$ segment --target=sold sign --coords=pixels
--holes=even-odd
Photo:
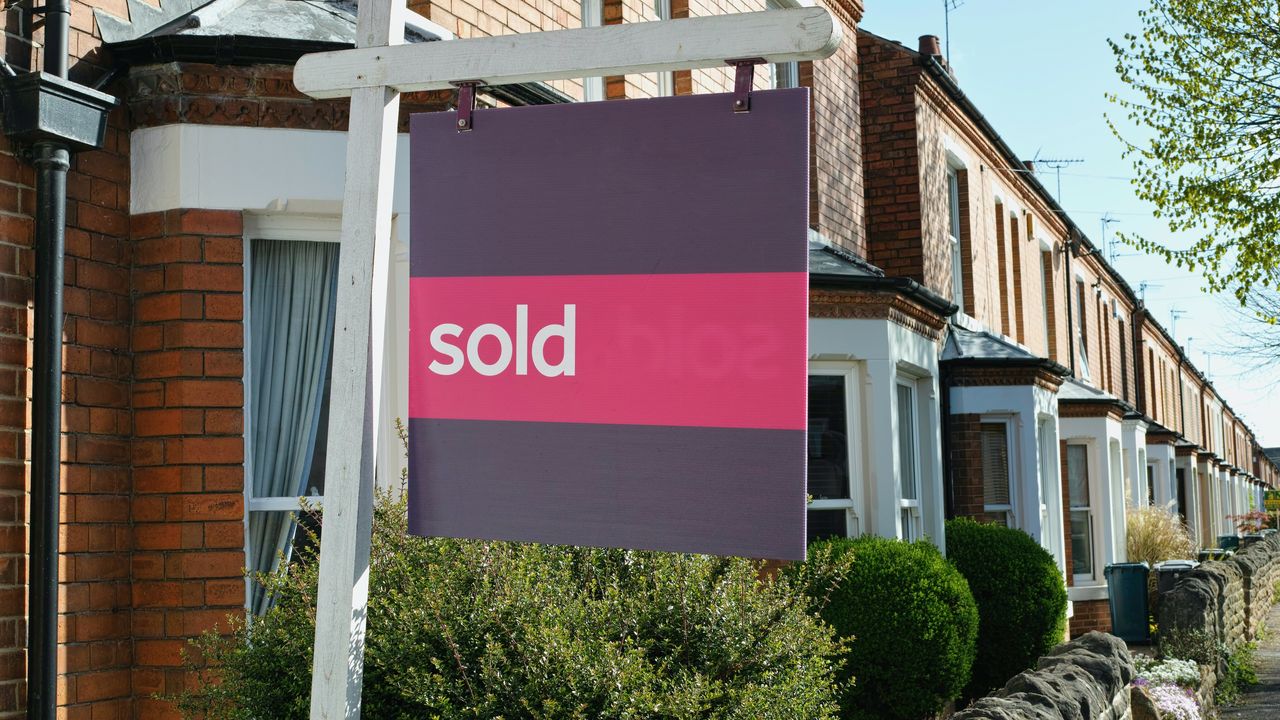
[[[453,113],[417,115],[412,120],[409,401],[411,530],[417,534],[642,548],[790,559],[804,558],[807,339],[808,91],[800,89],[754,93],[749,112],[734,112],[730,95],[715,95],[476,111],[472,131],[459,132]]]

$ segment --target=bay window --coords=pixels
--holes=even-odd
[[[898,473],[901,487],[899,505],[900,538],[907,541],[919,540],[923,535],[921,512],[921,489],[915,382],[905,378],[899,378],[896,387]]]
[[[1088,446],[1083,444],[1068,444],[1066,459],[1068,480],[1071,532],[1072,571],[1077,581],[1092,582],[1097,576],[1094,535],[1094,502],[1088,466]]]
[[[1010,422],[1004,418],[999,420],[984,420],[980,426],[982,468],[983,472],[984,513],[1008,527],[1015,527],[1011,464],[1011,443]]]
[[[815,363],[810,364],[808,384],[808,413],[807,468],[809,504],[807,520],[808,537],[810,541],[824,538],[855,536],[860,534],[855,488],[855,469],[857,416],[851,416],[850,407],[856,407],[856,366],[849,363]]]

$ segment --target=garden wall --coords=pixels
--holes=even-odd
[[[1173,589],[1161,597],[1158,618],[1162,647],[1174,656],[1195,659],[1204,664],[1218,665],[1224,659],[1215,649],[1225,647],[1228,653],[1256,636],[1274,599],[1275,584],[1280,578],[1280,535],[1272,535],[1229,558],[1206,562],[1180,579]]]
[[[1057,646],[1038,661],[1037,669],[1020,673],[994,694],[979,700],[954,716],[954,720],[1055,720],[1061,718],[1088,720],[1128,720],[1131,716],[1129,683],[1135,675],[1131,657],[1124,642],[1108,634],[1092,632],[1070,642]]]

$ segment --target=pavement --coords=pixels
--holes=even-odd
[[[1259,643],[1256,655],[1259,684],[1246,688],[1237,703],[1220,711],[1221,720],[1280,720],[1280,605],[1275,605],[1267,616],[1267,631],[1265,639]]]

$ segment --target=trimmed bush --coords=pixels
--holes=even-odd
[[[810,545],[808,564],[788,569],[788,573],[802,577],[808,565],[818,569],[839,567],[841,572],[804,580],[817,600],[821,617],[833,626],[841,637],[854,639],[844,657],[841,717],[858,720],[885,719],[917,720],[937,713],[960,694],[968,681],[974,660],[978,618],[974,600],[964,579],[928,541],[909,543],[875,537],[829,540]]]
[[[790,579],[761,580],[761,563],[744,559],[512,543],[425,539],[408,535],[404,500],[382,494],[375,504],[362,716],[379,720],[556,718],[591,720],[598,718],[774,718],[835,719],[837,710],[835,672],[842,647],[832,630],[813,616],[811,599]],[[209,720],[298,719],[307,718],[317,565],[310,543],[301,543],[290,572],[265,578],[276,599],[273,609],[249,625],[236,623],[230,635],[207,634],[195,641],[187,667],[199,675],[176,699],[184,717]]]
[[[1052,556],[1023,531],[992,524],[980,524],[969,519],[947,521],[946,535],[948,558],[968,581],[978,608],[979,622],[976,660],[972,679],[965,691],[967,698],[979,697],[1003,685],[1016,674],[1034,666],[1037,659],[1064,639],[1067,597],[1063,578]]]

